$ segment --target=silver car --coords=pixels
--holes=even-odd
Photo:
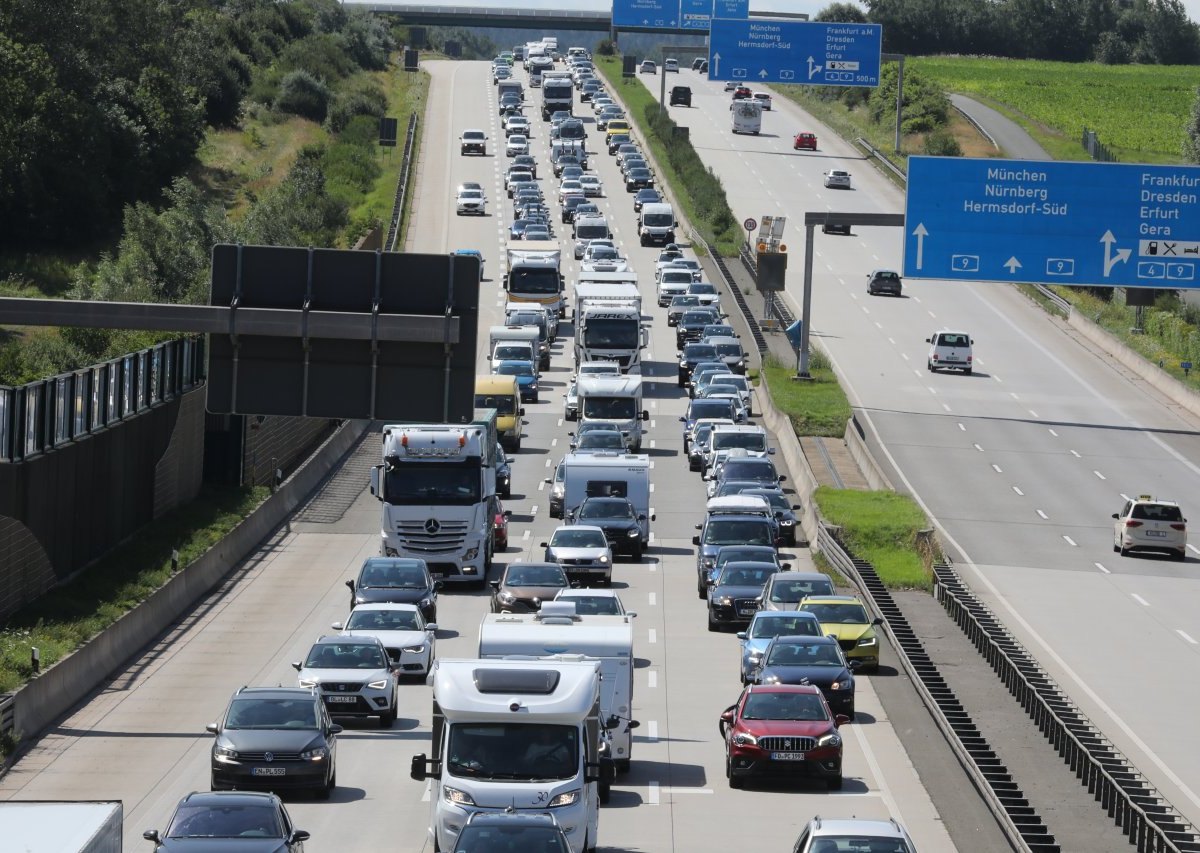
[[[611,582],[613,556],[604,532],[600,527],[587,525],[563,525],[556,530],[549,541],[540,543],[545,550],[544,561],[558,563],[571,581],[597,581],[606,585]]]
[[[397,718],[397,690],[396,677],[382,642],[375,637],[359,636],[323,636],[313,645],[304,661],[293,661],[293,666],[298,672],[299,687],[318,689],[329,714],[336,716],[377,716],[381,727],[390,728]]]
[[[564,420],[569,421],[575,421],[578,417],[579,406],[577,386],[577,378],[572,378],[569,382],[564,397]]]
[[[390,662],[397,674],[423,676],[429,673],[435,654],[436,644],[435,633],[438,626],[434,623],[426,623],[419,608],[415,604],[392,603],[360,604],[352,610],[346,623],[336,622],[331,625],[333,629],[341,631],[343,636],[369,636],[378,638],[384,647]]]
[[[809,613],[796,611],[768,611],[760,610],[752,618],[746,629],[736,634],[740,642],[740,669],[742,684],[749,683],[752,675],[768,645],[775,636],[822,636],[822,631],[819,620]],[[778,572],[771,576],[786,575],[790,572]]]

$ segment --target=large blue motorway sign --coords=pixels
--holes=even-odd
[[[1200,167],[1076,162],[909,157],[904,262],[906,277],[1076,285],[1167,288],[1200,288]]]
[[[612,19],[614,29],[661,29],[709,31],[713,17],[745,20],[749,14],[749,0],[613,0]]]
[[[749,83],[787,83],[841,86],[878,86],[882,29],[880,25],[759,19],[730,20],[714,17],[710,33],[709,80],[742,81]]]

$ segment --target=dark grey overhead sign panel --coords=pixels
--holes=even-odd
[[[478,320],[479,260],[469,256],[412,254],[281,247],[219,245],[214,248],[210,305],[229,308],[229,330],[210,336],[208,410],[215,413],[385,419],[436,422],[468,422],[473,415],[476,337]],[[239,314],[248,315],[255,309],[275,310],[292,322],[299,315],[300,335],[256,334],[257,328],[238,329]],[[323,330],[343,320],[347,327],[345,335],[319,337],[311,333],[318,319]]]

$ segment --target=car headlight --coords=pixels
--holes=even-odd
[[[774,674],[769,674],[762,678],[761,683],[766,684],[779,684],[781,680],[779,676]]]
[[[762,655],[760,652],[750,652],[745,655],[746,662],[752,665],[757,665],[761,661]]]
[[[475,802],[469,794],[453,787],[445,786],[443,789],[443,796],[446,801],[454,805],[465,806],[476,806]]]
[[[576,804],[581,799],[581,789],[575,789],[573,790],[561,793],[552,798],[547,805],[550,808],[562,807]]]
[[[565,493],[565,486],[557,484],[552,488],[552,496],[558,499],[562,499]]]
[[[469,561],[478,557],[479,553],[479,546],[468,548],[464,555],[464,560]],[[428,606],[427,604],[422,606]]]
[[[630,538],[636,537],[640,535],[640,530],[635,528],[627,531],[626,535]]]
[[[848,679],[840,681],[833,681],[830,686],[830,691],[847,691],[852,689],[853,682]]]
[[[218,762],[232,762],[239,760],[239,755],[237,751],[231,748],[223,746],[216,746],[213,751],[214,756]]]
[[[715,564],[715,557],[702,557],[701,561],[701,565],[706,569],[710,569],[714,568]]]
[[[372,681],[367,684],[368,688],[376,690],[385,690],[388,686],[388,682],[385,678],[380,680]]]
[[[299,686],[303,688],[313,688],[319,686],[319,680],[312,678],[303,678],[299,680]]]
[[[516,597],[510,592],[506,590],[503,590],[498,593],[497,597],[500,602],[504,604],[511,604],[516,601]]]
[[[795,527],[795,520],[790,520],[784,519],[780,521],[780,527]]]
[[[756,745],[757,741],[756,737],[747,733],[738,733],[733,739],[734,743],[740,746],[749,745]]]
[[[857,647],[874,647],[877,643],[877,637],[873,635],[861,637],[857,642]]]
[[[403,647],[402,651],[407,653],[418,654],[423,653],[425,649],[425,645],[414,645],[416,646]]]
[[[389,546],[385,546],[384,551],[384,556],[395,557],[399,556],[398,550]]]
[[[321,761],[327,758],[329,754],[328,748],[322,746],[300,752],[300,759],[308,761]]]
[[[718,597],[714,599],[715,603],[722,606],[732,606],[733,602],[732,596],[724,595]]]
[[[817,747],[842,747],[842,740],[839,734],[835,732],[831,732],[817,738]]]
[[[598,560],[601,564],[605,564],[609,562],[609,557],[606,555],[601,555]]]

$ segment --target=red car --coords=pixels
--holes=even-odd
[[[511,515],[511,511],[504,510],[498,499],[495,505],[496,509],[494,517],[494,546],[497,551],[507,548],[508,542],[508,525]]]
[[[719,727],[726,744],[726,774],[731,788],[742,788],[746,776],[780,777],[811,776],[824,779],[831,790],[842,788],[842,739],[837,728],[850,721],[846,715],[833,715],[819,688],[813,685],[751,685],[745,688],[737,703],[721,713]]]
[[[794,140],[794,150],[806,149],[816,151],[817,149],[817,137],[812,132],[800,132],[795,135]]]
[[[752,99],[752,93],[751,89],[745,86],[739,86],[733,90],[732,100],[747,99]]]

